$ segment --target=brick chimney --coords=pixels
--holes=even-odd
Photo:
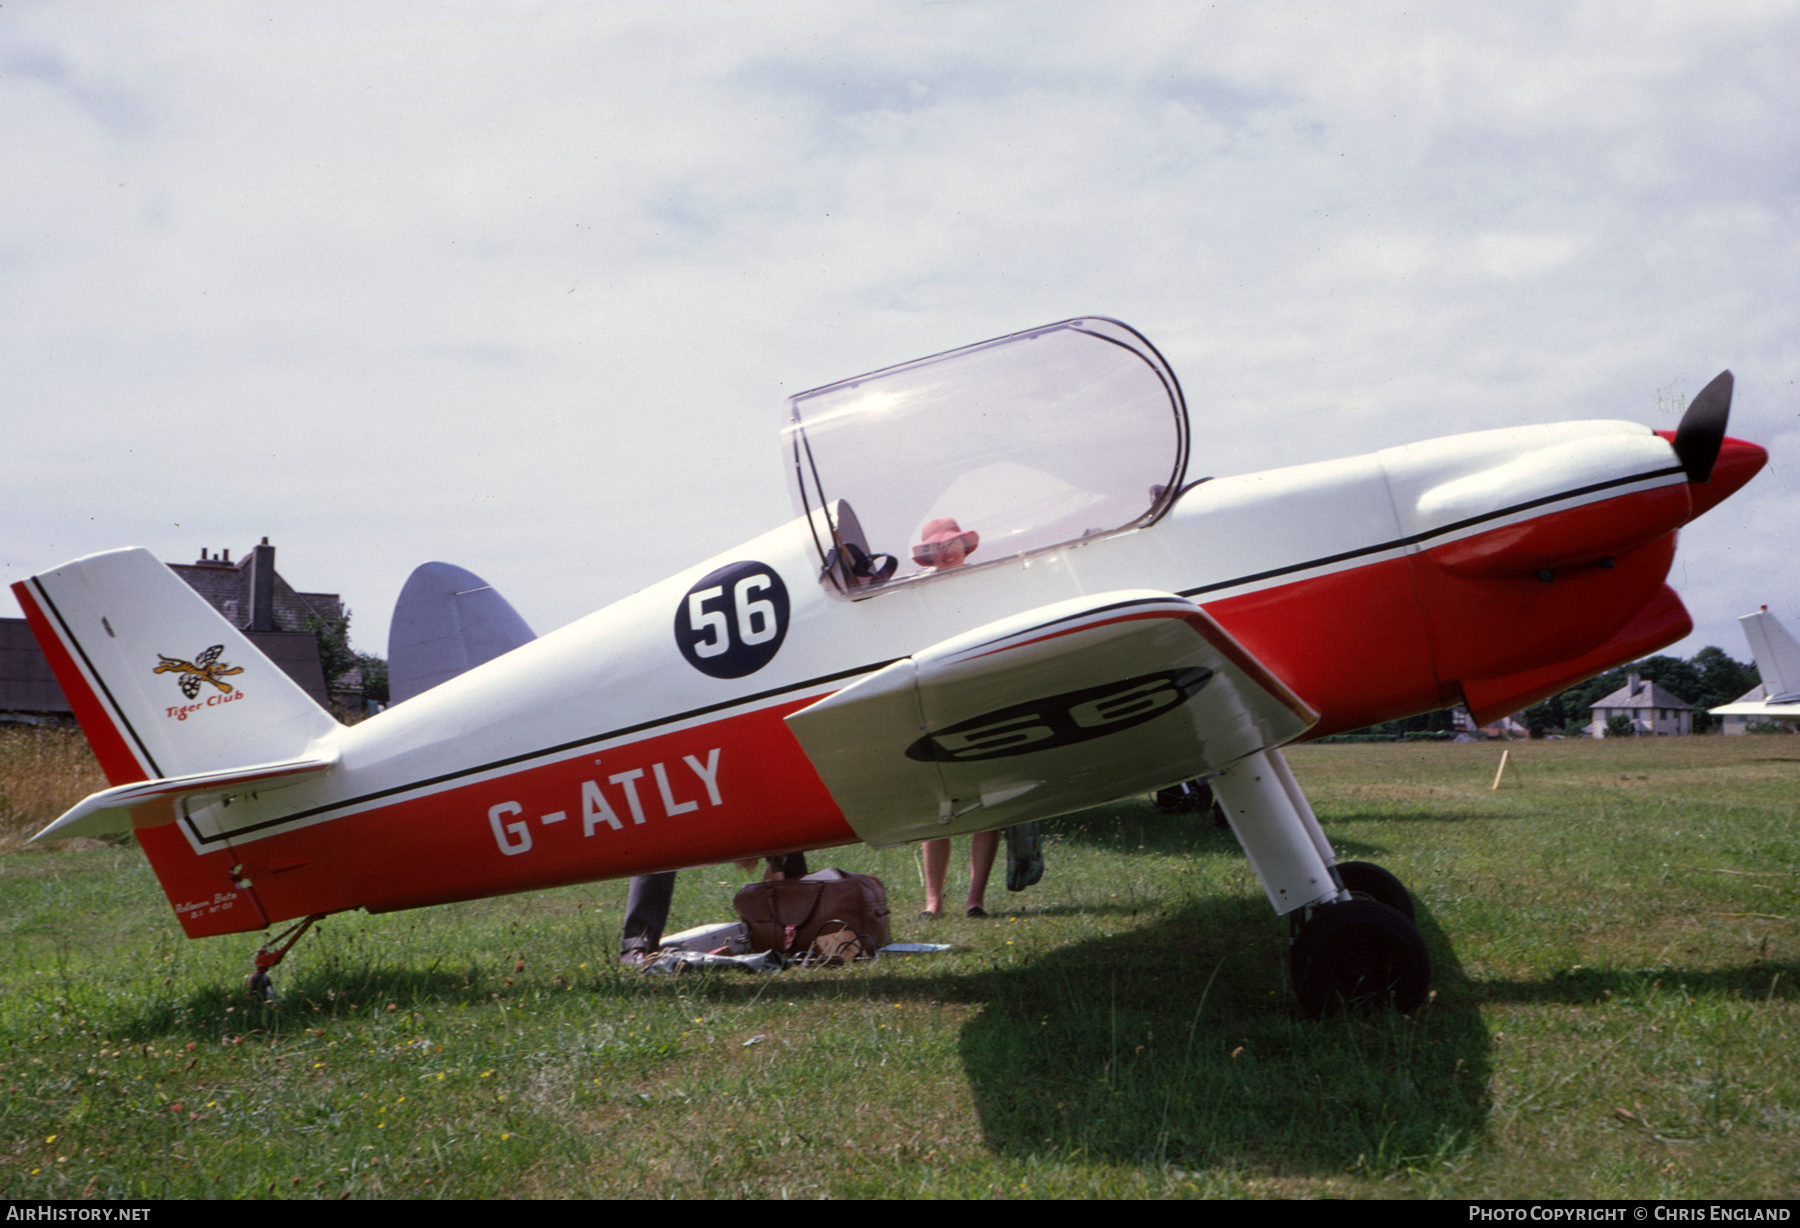
[[[249,572],[250,602],[250,620],[246,629],[252,631],[277,631],[274,615],[275,550],[264,536],[261,544],[252,549],[251,556],[246,562]]]

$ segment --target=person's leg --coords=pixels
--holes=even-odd
[[[926,899],[925,912],[934,917],[942,914],[944,889],[951,847],[950,838],[926,841],[922,846]]]
[[[621,958],[633,962],[659,948],[670,907],[677,872],[662,873],[635,877],[631,880],[620,946]]]
[[[1000,837],[998,830],[975,833],[971,841],[971,878],[967,900],[968,916],[984,916],[985,891],[997,853]]]
[[[805,877],[807,873],[806,857],[804,851],[768,857],[766,861],[767,867],[764,876],[764,881],[780,880],[797,880]]]

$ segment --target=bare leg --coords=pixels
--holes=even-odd
[[[926,896],[926,911],[935,917],[942,914],[944,889],[951,848],[951,839],[945,838],[925,842],[922,847]]]
[[[968,909],[983,909],[987,883],[996,858],[1001,833],[997,831],[987,831],[973,834],[971,845],[971,878],[967,900]]]

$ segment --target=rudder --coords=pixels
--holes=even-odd
[[[231,849],[202,850],[182,819],[192,801],[206,802],[249,784],[278,788],[280,782],[330,767],[336,750],[314,746],[342,726],[175,574],[144,549],[128,549],[87,556],[12,586],[43,651],[113,788],[87,800],[42,834],[52,835],[84,810],[129,811],[140,842],[189,937],[260,929],[268,920],[250,884],[239,877]],[[142,780],[165,783],[121,790]]]
[[[1740,621],[1756,662],[1768,702],[1790,702],[1800,697],[1800,646],[1789,633],[1765,607],[1760,612],[1741,617]]]
[[[196,592],[146,550],[128,549],[87,556],[12,586],[61,685],[112,783],[185,775],[298,757],[313,740],[341,727],[334,719]]]

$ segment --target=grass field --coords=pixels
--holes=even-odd
[[[614,963],[623,882],[380,917],[331,917],[279,970],[277,1006],[252,1005],[241,990],[256,937],[186,941],[137,850],[95,842],[44,851],[0,844],[0,1195],[34,1197],[1119,1196],[1793,1197],[1800,1192],[1800,738],[1513,744],[1517,774],[1491,792],[1497,746],[1397,745],[1298,747],[1289,756],[1341,856],[1382,862],[1412,887],[1436,968],[1436,997],[1415,1016],[1301,1021],[1285,978],[1286,938],[1229,835],[1130,801],[1055,822],[1044,883],[1016,897],[994,887],[995,919],[913,922],[922,898],[913,851],[845,848],[812,859],[881,875],[893,898],[897,938],[955,943],[944,955],[774,976],[643,977]],[[38,823],[96,782],[80,751],[28,732],[0,736],[0,823]],[[681,875],[673,926],[728,918],[736,871],[718,867]]]

